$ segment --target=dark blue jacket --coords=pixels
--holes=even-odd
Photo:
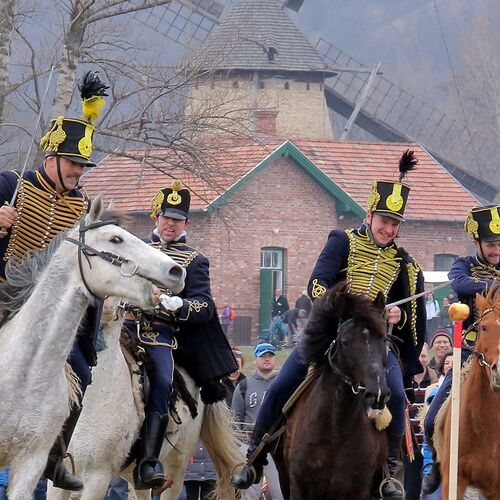
[[[195,453],[190,459],[188,465],[184,478],[184,481],[206,481],[208,480],[217,481],[217,474],[215,466],[213,463],[209,454],[202,444],[203,443],[198,443]]]
[[[470,314],[468,319],[464,321],[463,328],[468,328],[474,321],[474,315],[475,299],[476,293],[482,293],[488,290],[495,284],[500,283],[500,264],[493,268],[487,266],[476,256],[467,256],[465,257],[459,257],[453,264],[448,275],[449,279],[452,280],[451,286],[461,302],[467,304],[470,309]]]
[[[406,377],[422,372],[422,368],[418,359],[425,338],[426,316],[424,298],[419,298],[412,307],[412,301],[399,306],[402,310],[402,320],[400,325],[396,325],[392,333],[402,341],[397,343],[403,367],[403,372]],[[346,279],[350,246],[349,238],[345,230],[335,229],[330,232],[327,242],[318,259],[311,275],[308,286],[308,292],[314,301],[313,287],[322,287],[326,290]],[[396,281],[392,284],[387,297],[387,303],[394,302],[412,295],[410,288],[410,279],[406,265],[411,264],[418,270],[415,294],[424,291],[424,279],[423,274],[412,257],[403,249],[392,243],[393,247],[397,249],[397,257],[401,259],[400,271]],[[354,231],[358,234],[367,235],[367,229],[364,225]],[[413,333],[412,321],[415,329]]]
[[[151,241],[152,245],[165,253],[186,269],[185,288],[177,295],[183,299],[183,305],[176,315],[174,327],[178,329],[177,340],[180,347],[174,353],[174,359],[182,365],[200,386],[211,380],[218,379],[233,372],[238,368],[229,343],[221,327],[215,305],[211,295],[209,271],[209,262],[206,256],[186,244],[185,236],[174,242],[165,244],[160,241],[157,235],[153,234]]]
[[[20,199],[19,192],[14,204],[21,218],[27,220],[32,230],[33,240],[25,244],[34,249],[41,248],[62,230],[71,227],[80,217],[78,211],[83,208],[87,210],[87,205],[82,205],[81,200],[86,200],[86,196],[79,190],[75,189],[51,200],[50,195],[55,194],[55,184],[46,174],[44,169],[41,165],[37,170],[24,172],[23,180],[38,192],[33,199],[24,201]],[[19,174],[14,171],[2,171],[0,175],[0,206],[10,202],[18,184]],[[12,228],[10,228],[6,237],[0,239],[0,277],[4,278],[6,261],[4,259],[12,234]],[[78,213],[73,213],[68,206],[72,204]],[[56,213],[52,215],[52,220],[48,219],[53,209]],[[54,219],[58,219],[55,225]],[[23,205],[21,209],[19,204]],[[65,203],[60,199],[64,199]]]

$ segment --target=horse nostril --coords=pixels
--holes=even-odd
[[[180,266],[173,266],[170,270],[169,274],[174,277],[178,277],[182,276],[183,270],[184,269]]]

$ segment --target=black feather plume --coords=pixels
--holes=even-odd
[[[408,172],[415,170],[418,160],[415,156],[414,152],[407,149],[401,157],[399,164],[399,170],[400,174],[399,176],[399,180],[402,181]]]
[[[81,80],[78,85],[82,99],[86,99],[90,98],[94,96],[109,96],[105,91],[110,87],[102,82],[99,78],[96,72],[88,71]]]

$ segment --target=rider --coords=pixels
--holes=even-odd
[[[50,130],[42,137],[40,145],[45,154],[44,163],[35,170],[21,173],[13,170],[0,172],[0,226],[3,231],[0,241],[0,281],[5,281],[6,265],[15,265],[30,251],[45,248],[53,238],[63,231],[70,228],[88,212],[89,200],[86,193],[77,185],[85,167],[95,167],[90,158],[93,149],[92,142],[94,127],[91,120],[97,117],[99,108],[104,104],[103,96],[107,88],[94,73],[88,72],[80,86],[84,116],[84,120],[60,116],[52,121]],[[53,481],[54,486],[64,489],[77,491],[83,489],[83,483],[67,471],[62,460],[81,411],[81,406],[73,406],[60,435],[50,452],[44,476]],[[96,364],[93,335],[98,326],[100,312],[97,306],[87,310],[87,330],[80,333],[67,360],[80,380],[80,387],[83,395],[91,379],[90,367]]]
[[[228,341],[221,328],[210,288],[209,261],[201,252],[186,244],[187,229],[189,225],[190,192],[177,179],[172,185],[159,191],[152,201],[152,216],[156,224],[151,240],[151,245],[169,256],[186,269],[185,289],[177,296],[172,296],[168,290],[162,290],[161,305],[152,311],[142,311],[132,308],[134,319],[127,319],[124,324],[130,332],[139,337],[141,344],[148,353],[154,365],[151,375],[151,390],[146,407],[146,412],[134,476],[136,488],[145,489],[161,486],[164,481],[164,472],[162,464],[158,459],[167,425],[174,364],[173,353],[175,349],[175,360],[183,366],[201,389],[202,399],[206,405],[225,398],[225,389],[219,379],[237,370],[237,365]]]
[[[465,224],[465,229],[471,237],[476,251],[476,255],[458,258],[451,267],[448,277],[452,281],[451,286],[461,302],[467,304],[470,309],[470,314],[463,324],[465,331],[470,329],[464,340],[469,344],[474,344],[476,335],[474,322],[475,318],[475,298],[477,293],[484,293],[494,285],[500,283],[500,204],[473,208],[468,212]],[[431,494],[437,489],[440,483],[440,473],[433,444],[434,421],[438,411],[450,392],[452,381],[451,370],[446,376],[431,404],[424,422],[424,429],[427,442],[433,453],[433,464],[428,474],[424,475],[422,483],[422,491],[426,494]],[[470,354],[468,349],[462,349],[462,363]]]
[[[388,303],[409,297],[423,290],[423,273],[414,259],[394,242],[401,223],[410,187],[400,182],[384,181],[374,181],[371,193],[368,199],[368,210],[365,221],[359,229],[336,229],[330,232],[328,240],[317,261],[309,282],[308,291],[313,300],[319,298],[330,288],[338,282],[345,281],[351,292],[365,294],[375,299],[378,292],[382,290]],[[389,448],[387,466],[392,477],[396,468],[405,426],[406,398],[404,380],[409,382],[411,376],[422,371],[418,357],[424,341],[426,321],[423,297],[389,309],[387,316],[388,323],[394,327],[393,336],[403,367],[391,350],[387,362],[387,381],[392,394],[388,406],[394,416],[387,432]],[[286,361],[275,382],[267,394],[258,416],[247,457],[251,456],[263,438],[279,419],[284,404],[305,377],[307,368],[300,359],[299,351],[295,349]],[[233,486],[242,489],[249,488],[251,484],[260,480],[268,449],[267,444],[256,457],[232,478]],[[404,498],[398,483],[389,481],[384,483],[383,490],[384,498]],[[412,153],[407,151],[400,161],[401,181],[405,171],[413,168],[416,163]]]

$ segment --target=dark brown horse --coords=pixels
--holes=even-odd
[[[377,431],[373,421],[368,416],[383,408],[389,396],[385,375],[386,347],[386,324],[383,318],[384,300],[381,293],[373,303],[368,297],[347,293],[344,288],[335,287],[315,303],[304,338],[299,347],[304,361],[317,365],[315,379],[288,415],[285,432],[273,454],[279,471],[282,490],[286,499],[297,500],[315,499],[356,500],[369,499],[374,476],[381,470],[386,457],[387,447],[385,432]]]
[[[463,498],[466,486],[472,486],[480,489],[485,498],[489,500],[498,500],[500,496],[500,286],[490,291],[486,297],[478,294],[475,299],[478,319],[477,324],[478,335],[470,371],[461,386],[458,479],[457,498]],[[448,405],[443,415],[438,415],[438,420],[444,418],[444,429],[443,444],[440,458],[442,479],[442,499],[448,500],[451,422],[451,405]]]

